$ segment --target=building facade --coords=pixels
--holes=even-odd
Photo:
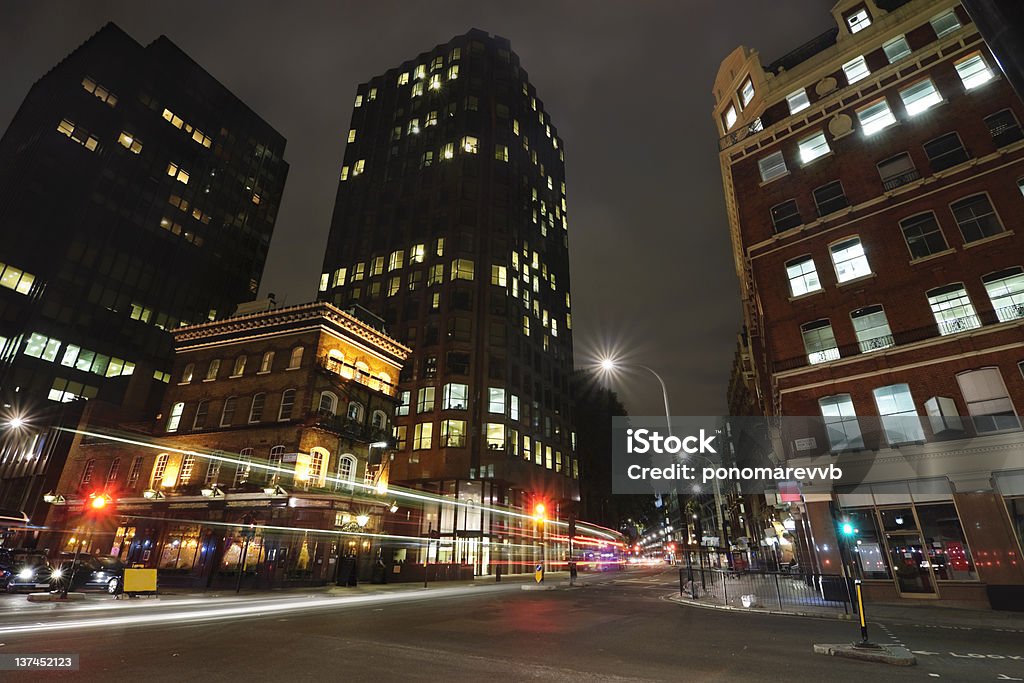
[[[522,509],[540,500],[562,513],[578,499],[579,465],[575,456],[570,384],[573,367],[564,153],[559,133],[507,40],[474,29],[368,80],[357,88],[320,287],[320,298],[342,307],[356,302],[377,314],[413,352],[399,380],[400,398],[393,476],[397,480],[461,501],[489,501]],[[442,539],[442,550],[486,573],[497,562],[490,549],[529,531],[495,520],[440,511],[440,518],[424,520]]]
[[[6,446],[0,462],[0,507],[28,509],[59,473],[65,448],[52,449],[47,424],[76,422],[73,416],[61,415],[61,405],[76,399],[104,399],[152,409],[170,378],[173,345],[169,330],[232,314],[237,304],[252,299],[258,289],[288,169],[283,158],[285,139],[164,36],[143,47],[114,24],[107,24],[35,83],[0,141],[0,391],[6,417],[24,419],[31,430]]]
[[[1020,222],[1024,175],[1023,107],[963,7],[954,0],[842,0],[831,10],[838,26],[772,63],[764,64],[757,52],[741,46],[723,61],[714,88],[721,163],[736,270],[740,280],[758,400],[767,415],[784,417],[776,452],[792,463],[835,463],[843,468],[844,480],[833,489],[805,482],[796,502],[778,504],[794,519],[800,566],[834,574],[845,564],[866,581],[869,596],[942,599],[1024,608],[1024,566],[1021,561],[1024,436],[1018,414],[1024,402],[1024,245]],[[848,538],[837,534],[850,521]]]
[[[383,558],[380,537],[386,527],[398,534],[417,526],[422,511],[405,500],[398,503],[387,495],[397,378],[409,350],[354,315],[324,302],[266,310],[174,330],[176,348],[172,380],[156,420],[141,424],[120,424],[99,412],[104,403],[97,403],[87,427],[78,435],[59,484],[52,493],[62,504],[51,505],[48,528],[65,530],[43,540],[50,551],[71,551],[86,538],[83,551],[109,553],[127,562],[159,568],[162,582],[210,586],[242,576],[253,586],[267,587],[336,581],[344,559],[358,558],[364,578],[374,560],[404,561],[403,543],[391,543]],[[91,494],[107,494],[116,502],[116,512],[102,528],[84,536],[83,506]]]

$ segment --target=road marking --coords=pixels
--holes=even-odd
[[[1004,674],[1000,674],[997,676],[997,680],[1023,681],[1024,681],[1024,678],[1017,678],[1008,676]]]
[[[987,653],[961,653],[953,652],[943,653],[931,651],[919,650],[915,650],[911,653],[925,656],[946,654],[956,658],[984,659],[1001,660],[1024,661],[1024,656],[1020,655],[1006,655]]]

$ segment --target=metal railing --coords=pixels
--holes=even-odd
[[[917,169],[913,169],[896,175],[887,177],[883,179],[883,187],[885,191],[889,191],[898,187],[920,179],[921,175]]]
[[[850,613],[855,611],[852,582],[841,575],[795,572],[742,572],[690,565],[679,568],[680,596],[708,604],[744,608],[757,608],[790,612]]]

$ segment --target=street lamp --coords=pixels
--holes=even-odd
[[[665,411],[667,428],[670,436],[672,435],[671,422],[671,413],[666,385],[661,375],[648,366],[634,363],[624,364],[617,360],[610,357],[605,357],[600,362],[599,366],[602,372],[609,375],[620,369],[627,368],[636,368],[648,371],[656,378],[659,383],[663,397]]]

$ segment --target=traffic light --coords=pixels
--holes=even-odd
[[[545,516],[546,508],[545,504],[542,502],[537,502],[534,506],[534,518],[539,521],[543,520]]]
[[[857,534],[859,530],[853,526],[851,522],[845,520],[840,527],[841,532],[844,537],[848,538],[852,537]]]
[[[101,492],[93,492],[89,497],[86,507],[86,513],[97,517],[106,515],[110,513],[114,510],[114,500],[108,494]]]

